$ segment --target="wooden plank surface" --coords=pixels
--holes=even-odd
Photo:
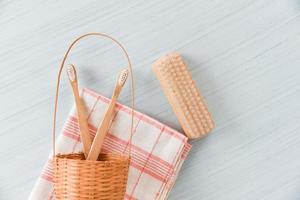
[[[51,131],[55,81],[59,62],[70,41],[84,32],[97,31],[109,33],[120,40],[127,48],[133,60],[137,90],[137,108],[146,113],[179,130],[179,125],[167,102],[151,69],[151,63],[160,56],[168,52],[176,51],[183,54],[216,122],[216,129],[205,139],[198,141],[192,141],[193,148],[181,171],[179,178],[170,196],[172,200],[185,200],[203,199],[207,200],[260,199],[275,200],[300,199],[300,64],[300,3],[296,0],[206,0],[126,1],[58,1],[26,0],[10,1],[0,0],[0,90],[1,94],[0,131],[0,199],[6,200],[27,198],[42,168],[51,147]],[[80,84],[110,96],[117,73],[126,63],[119,50],[108,42],[89,39],[77,47],[69,60],[78,66]],[[60,103],[59,129],[74,100],[65,75],[62,84]],[[129,89],[120,98],[123,103],[129,104]]]

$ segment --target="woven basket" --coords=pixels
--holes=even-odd
[[[57,155],[54,163],[55,172],[54,176],[55,186],[55,196],[57,200],[76,199],[86,199],[109,200],[119,200],[124,199],[124,195],[126,191],[127,178],[129,163],[129,158],[126,156],[111,154],[100,154],[98,161],[90,161],[84,160],[84,153],[73,153],[75,154]]]
[[[87,199],[91,200],[123,200],[125,195],[130,161],[131,144],[133,128],[134,93],[131,62],[127,53],[123,46],[115,39],[103,33],[89,33],[79,37],[71,44],[63,58],[59,71],[56,90],[54,114],[53,119],[53,149],[54,189],[55,199],[60,200],[83,200]],[[129,139],[129,151],[128,155],[106,154],[100,154],[97,161],[85,160],[84,153],[56,154],[55,152],[55,141],[56,119],[60,79],[62,70],[68,55],[74,45],[81,39],[88,36],[99,36],[107,38],[115,42],[124,52],[129,65],[131,76],[132,106],[131,135]]]

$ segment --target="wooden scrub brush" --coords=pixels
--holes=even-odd
[[[177,53],[173,53],[162,57],[155,62],[154,61],[153,68],[154,72],[156,75],[167,98],[185,133],[190,139],[198,138],[202,137],[210,132],[214,128],[214,124],[213,120],[201,95],[188,69],[181,56]]]

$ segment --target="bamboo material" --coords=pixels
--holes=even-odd
[[[87,160],[95,160],[97,159],[104,141],[107,132],[110,124],[113,117],[114,110],[117,99],[118,98],[125,83],[128,75],[128,69],[124,69],[119,75],[113,93],[110,104],[109,105],[104,115],[103,119],[98,128],[93,142],[88,155]]]
[[[76,106],[77,112],[78,121],[79,125],[80,132],[80,136],[83,146],[83,152],[85,156],[85,158],[87,157],[90,150],[91,144],[91,139],[90,137],[88,124],[86,112],[84,108],[83,101],[82,103],[81,98],[79,94],[78,86],[77,75],[76,70],[74,65],[70,64],[67,69],[67,74],[72,88]]]
[[[210,132],[214,128],[214,124],[213,120],[197,87],[190,73],[181,56],[177,53],[173,53],[162,57],[156,61],[153,65],[153,69],[160,83],[162,88],[170,103],[185,133],[189,138],[193,139],[202,137]]]
[[[54,107],[52,140],[53,144],[53,163],[54,175],[53,179],[54,183],[54,193],[55,199],[62,200],[120,200],[124,199],[127,181],[131,150],[131,144],[133,132],[134,106],[134,85],[132,73],[132,67],[130,59],[126,50],[117,40],[110,36],[102,33],[87,33],[74,40],[68,48],[64,56],[59,69],[56,87],[56,91]],[[75,153],[56,155],[55,143],[56,127],[56,120],[60,79],[62,70],[69,54],[74,45],[80,40],[90,36],[104,37],[111,40],[121,48],[127,60],[131,78],[131,92],[132,101],[130,137],[128,143],[128,154],[123,155],[105,154],[97,155],[98,159],[93,161],[91,160],[85,160],[85,157],[83,153]]]

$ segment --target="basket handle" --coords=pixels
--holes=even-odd
[[[56,131],[56,124],[57,112],[58,102],[59,88],[62,70],[65,64],[66,60],[74,45],[82,39],[91,36],[103,37],[109,39],[113,42],[119,46],[125,55],[129,67],[131,80],[131,99],[132,97],[131,104],[131,108],[132,106],[131,113],[131,132],[129,140],[129,156],[131,153],[131,148],[133,133],[134,112],[134,83],[132,65],[128,53],[124,47],[119,41],[112,37],[104,33],[97,32],[93,32],[91,33],[87,33],[83,35],[80,36],[71,43],[63,57],[59,70],[57,78],[56,88],[55,101],[54,105],[53,124],[52,136],[53,152],[53,159],[55,158],[56,150],[55,152]]]

